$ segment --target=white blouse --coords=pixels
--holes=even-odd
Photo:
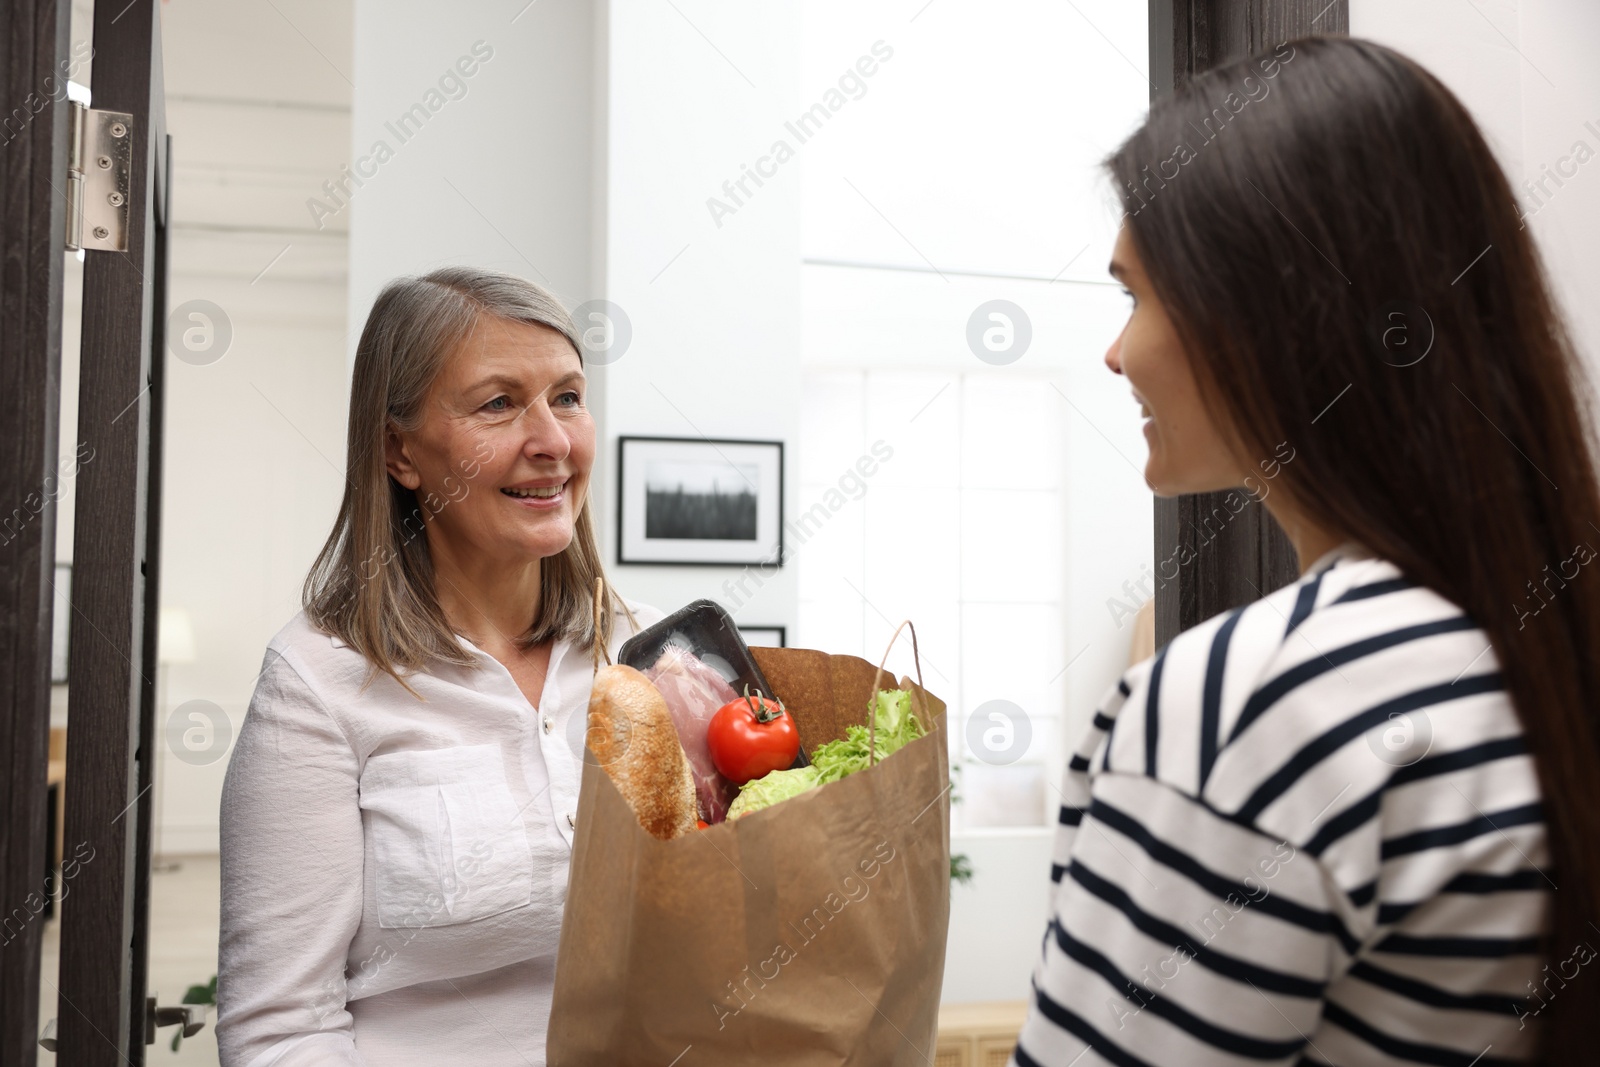
[[[222,1067],[291,1067],[332,1064],[369,1067],[452,1063],[541,1067],[578,801],[587,706],[594,675],[591,655],[564,638],[554,644],[538,708],[531,706],[505,666],[462,637],[480,666],[443,665],[407,678],[423,702],[382,673],[362,692],[367,661],[338,639],[314,629],[301,612],[272,639],[226,774],[221,806],[221,904],[217,1037]],[[610,648],[613,656],[634,630],[619,611]],[[662,619],[661,611],[629,601],[640,628]]]

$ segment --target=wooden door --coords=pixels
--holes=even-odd
[[[68,119],[64,95],[57,98],[58,61],[67,55],[70,15],[68,0],[0,0],[7,41],[0,53],[0,87],[5,111],[0,117],[0,399],[0,909],[0,1064],[34,1064],[38,1031],[40,947],[46,886],[46,807],[55,514],[50,488],[57,470],[65,203],[51,188],[66,170]]]
[[[1177,580],[1157,589],[1155,612],[1157,648],[1182,631],[1221,612],[1259,598],[1297,579],[1298,563],[1292,544],[1264,507],[1253,499],[1229,521],[1214,528],[1209,519],[1214,513],[1233,514],[1223,502],[1225,491],[1155,499],[1154,541],[1157,560],[1193,558],[1178,570]],[[1348,0],[1149,0],[1150,68],[1153,100],[1184,85],[1192,75],[1302,35],[1348,33]]]
[[[77,474],[69,677],[66,825],[68,848],[87,841],[95,857],[82,866],[62,907],[57,1054],[75,1067],[142,1063],[151,1028],[145,990],[156,659],[166,257],[169,169],[161,62],[159,4],[152,0],[95,4],[91,91],[95,110],[129,113],[129,189],[126,252],[89,251],[85,262],[79,405],[80,438],[94,447],[94,457]]]
[[[44,495],[39,512],[0,553],[8,611],[0,635],[6,704],[0,705],[10,803],[0,826],[7,900],[46,883],[43,770],[49,708],[49,667],[55,531],[53,493],[39,488],[58,478],[58,432],[63,253],[78,243],[85,249],[75,527],[70,605],[65,843],[72,858],[71,890],[60,900],[61,946],[53,1037],[58,1063],[80,1065],[142,1064],[154,1017],[145,995],[157,598],[169,152],[162,91],[159,4],[150,0],[95,5],[90,110],[67,101],[69,6],[64,0],[0,0],[12,51],[4,81],[13,99],[44,92],[20,140],[24,154],[3,157],[8,190],[5,225],[4,372],[20,390],[3,390],[8,411],[0,483],[7,500]],[[0,1003],[0,1063],[33,1064],[39,1038],[39,924],[30,924],[13,952],[2,954],[6,995]]]

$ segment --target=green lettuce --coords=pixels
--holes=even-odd
[[[771,771],[762,777],[746,783],[730,806],[726,817],[731,820],[770,806],[778,802],[816,787],[819,783],[817,770],[813,765],[800,768]]]
[[[865,725],[849,725],[845,737],[817,746],[810,754],[811,765],[805,768],[774,771],[745,785],[729,809],[728,817],[732,819],[766,807],[817,786],[837,781],[868,766],[869,732]],[[903,690],[878,690],[873,703],[876,759],[880,761],[926,733],[912,709],[910,693]]]
[[[902,690],[878,690],[874,703],[876,759],[880,761],[926,733],[912,710],[909,692]],[[850,725],[846,731],[846,737],[818,746],[811,754],[812,765],[819,770],[819,785],[835,781],[868,766],[869,732],[865,725]]]

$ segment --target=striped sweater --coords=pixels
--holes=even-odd
[[[1538,949],[1552,887],[1536,772],[1486,636],[1455,604],[1404,578],[1396,567],[1350,542],[1320,558],[1296,584],[1187,631],[1125,674],[1108,695],[1065,774],[1054,858],[1051,914],[1033,976],[1033,1001],[1012,1062],[1019,1067],[1331,1063],[1492,1065],[1525,1061],[1534,1054],[1535,1014],[1560,990]]]

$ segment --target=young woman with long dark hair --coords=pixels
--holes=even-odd
[[[1215,518],[1226,523],[1253,490],[1296,545],[1300,581],[1191,629],[1127,672],[1106,698],[1063,783],[1052,917],[1034,973],[1034,1004],[1014,1056],[1016,1064],[1429,1063],[1590,1062],[1600,1044],[1600,968],[1588,968],[1600,939],[1600,760],[1594,716],[1600,680],[1600,519],[1588,388],[1507,180],[1466,109],[1437,79],[1403,56],[1367,41],[1310,37],[1204,74],[1164,101],[1106,163],[1126,211],[1111,267],[1135,300],[1129,321],[1105,357],[1146,410],[1147,480],[1159,495],[1230,490]]]

